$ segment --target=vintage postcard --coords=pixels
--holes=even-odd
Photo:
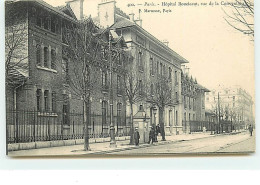
[[[134,156],[204,154],[246,154],[255,152],[255,127],[254,26],[254,0],[181,0],[177,1],[149,0],[27,0],[11,0],[5,2],[5,63],[6,85],[6,154],[11,157],[32,156],[127,156]]]

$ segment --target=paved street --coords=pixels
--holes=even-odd
[[[225,135],[213,137],[197,139],[194,140],[175,142],[163,145],[149,147],[147,148],[143,148],[123,151],[111,153],[108,154],[127,155],[132,155],[153,154],[183,154],[181,153],[190,154],[195,154],[216,153],[214,152],[221,153],[228,153],[233,152],[231,153],[244,152],[253,152],[255,149],[255,137],[250,137],[248,131],[240,134],[234,135]]]
[[[224,153],[249,152],[253,152],[255,149],[255,137],[250,137],[247,131],[239,134],[229,135],[231,134],[217,135],[210,135],[210,133],[195,133],[191,134],[174,136],[170,136],[166,137],[168,141],[161,141],[161,137],[158,137],[158,143],[152,144],[142,144],[138,146],[129,145],[129,140],[121,141],[117,141],[117,148],[109,148],[109,142],[100,143],[96,143],[90,144],[91,151],[83,151],[83,145],[77,145],[57,147],[46,148],[26,150],[14,151],[8,153],[9,156],[51,156],[60,155],[73,156],[77,155],[86,156],[91,154],[91,156],[96,155],[96,156],[101,154],[104,155],[138,155],[161,154],[183,154],[216,153]]]

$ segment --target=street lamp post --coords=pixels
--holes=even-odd
[[[113,73],[112,64],[112,60],[111,43],[111,36],[109,31],[109,53],[108,57],[109,56],[110,71],[109,75],[110,73],[110,86],[109,90],[110,94],[110,139],[111,137],[110,142],[110,146],[111,148],[115,148],[117,147],[115,137],[115,131],[113,119],[113,88],[112,84],[113,86],[112,80],[113,82],[112,71]]]

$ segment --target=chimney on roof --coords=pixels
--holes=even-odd
[[[130,13],[132,14],[129,14],[130,18],[131,21],[135,22],[134,18],[135,14],[134,13]]]
[[[168,48],[169,42],[168,40],[162,40],[162,41]]]
[[[142,20],[138,19],[139,20],[135,20],[135,23],[139,25],[141,28],[142,26]]]
[[[78,20],[82,20],[83,18],[83,4],[84,0],[70,0],[72,1],[67,1],[66,4],[70,6],[73,12]]]

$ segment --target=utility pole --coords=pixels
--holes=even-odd
[[[113,88],[112,84],[113,86],[112,80],[113,82],[112,71],[113,73],[112,62],[112,58],[111,43],[111,39],[110,30],[109,32],[109,55],[110,71],[110,89],[109,87],[110,91],[109,90],[110,94],[110,138],[111,136],[110,142],[110,146],[111,148],[115,148],[117,147],[115,137],[115,131],[113,119]]]
[[[219,121],[218,128],[219,126],[218,130],[219,134],[220,132],[220,100],[219,91],[218,93],[218,115],[219,113],[218,118]]]

